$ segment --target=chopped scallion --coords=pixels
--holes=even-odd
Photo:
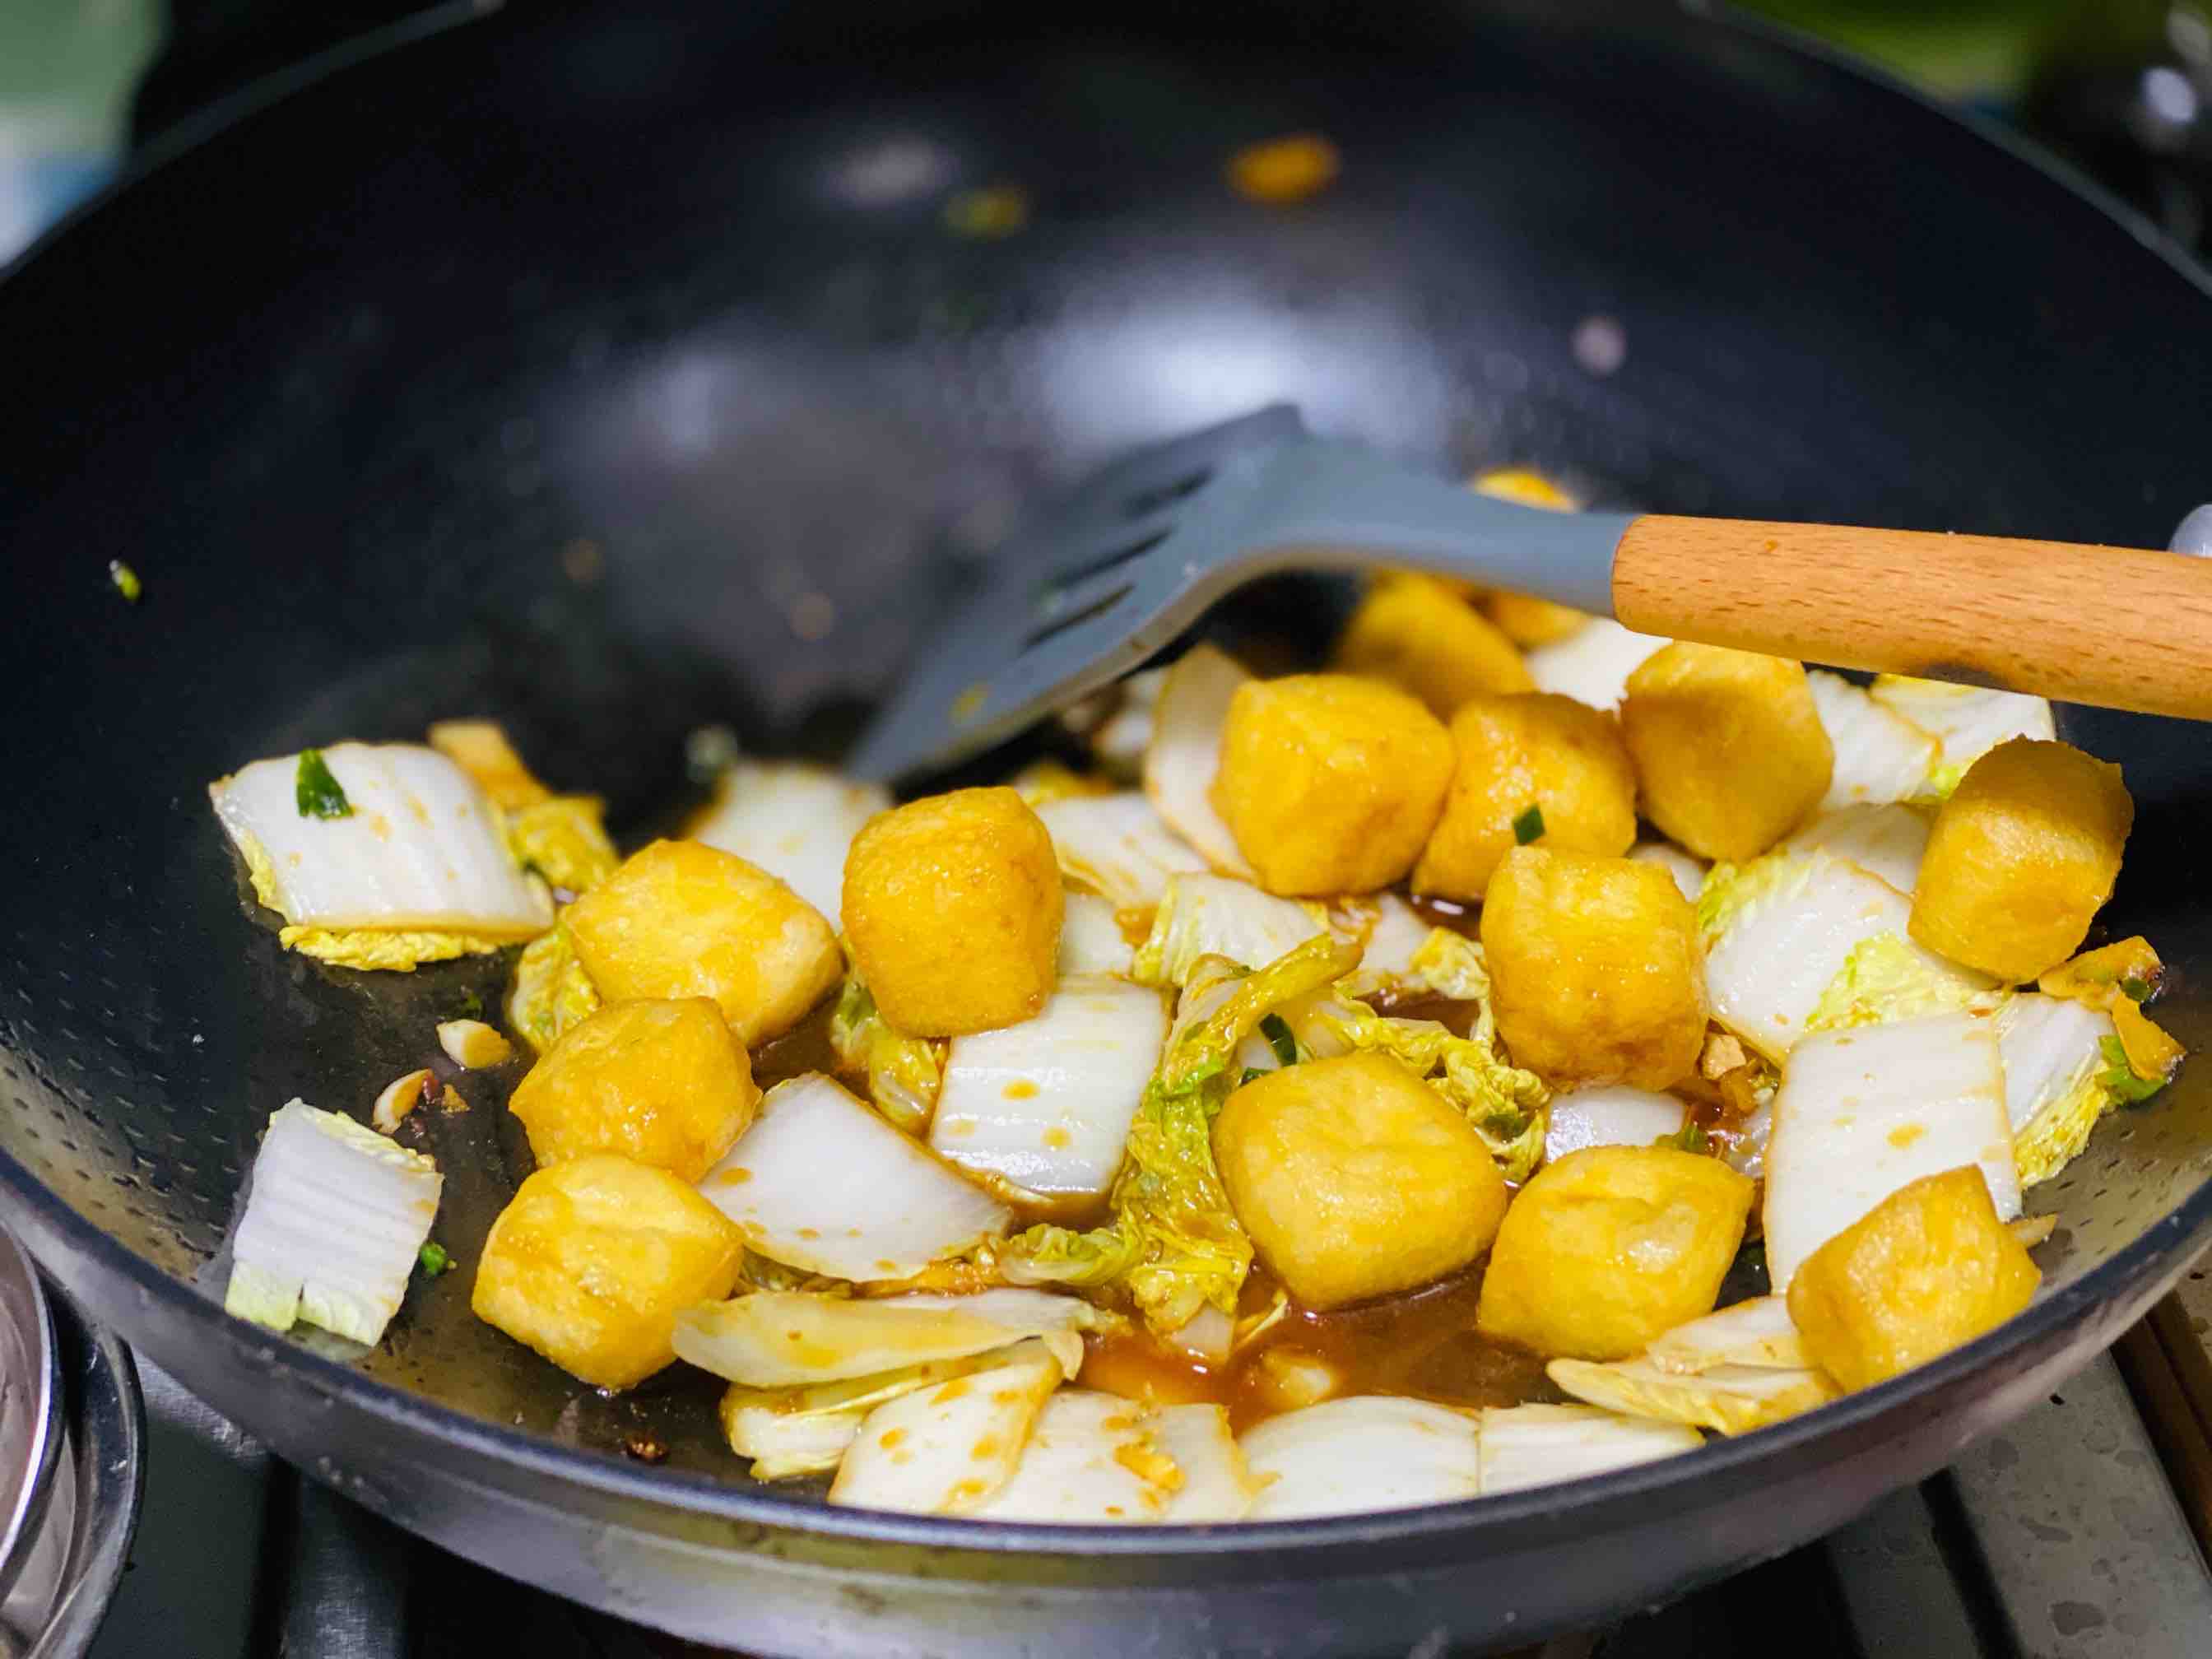
[[[319,749],[304,749],[299,756],[295,782],[295,801],[299,815],[329,820],[349,817],[354,810],[343,789],[333,775]]]
[[[447,1252],[435,1242],[427,1242],[421,1248],[418,1257],[421,1268],[427,1277],[434,1278],[450,1271],[457,1265]]]
[[[1545,834],[1545,822],[1540,805],[1533,804],[1514,819],[1512,825],[1517,845],[1527,845],[1538,840]]]
[[[1270,1013],[1261,1019],[1259,1028],[1280,1064],[1286,1067],[1299,1063],[1297,1040],[1287,1024],[1278,1015]]]

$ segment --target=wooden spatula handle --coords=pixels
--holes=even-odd
[[[1630,629],[1854,668],[1956,679],[2096,705],[2197,719],[2212,718],[2212,560],[2162,552],[2043,541],[1805,524],[1641,515],[1619,540],[1611,580],[1617,618]]]

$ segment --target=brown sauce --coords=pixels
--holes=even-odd
[[[1296,1308],[1221,1366],[1204,1365],[1164,1346],[1137,1326],[1090,1339],[1080,1383],[1155,1404],[1214,1403],[1226,1407],[1235,1432],[1305,1402],[1283,1395],[1266,1358],[1270,1353],[1319,1359],[1336,1375],[1332,1397],[1370,1394],[1404,1395],[1462,1407],[1507,1406],[1565,1398],[1546,1378],[1540,1357],[1482,1336],[1474,1324],[1482,1274],[1479,1267],[1406,1294],[1321,1315]],[[1255,1270],[1243,1301],[1248,1313],[1265,1310],[1275,1293],[1263,1272]]]

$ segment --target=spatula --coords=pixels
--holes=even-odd
[[[957,618],[862,738],[848,764],[860,776],[890,780],[957,763],[1141,665],[1223,597],[1252,579],[1285,568],[1419,568],[1612,616],[1631,629],[1828,664],[2001,687],[2085,704],[2212,719],[2212,562],[2166,552],[1948,533],[1621,513],[1553,513],[1502,501],[1403,467],[1363,447],[1312,437],[1292,406],[1281,405],[1139,452],[1102,471],[1017,538],[999,560],[1003,577]]]

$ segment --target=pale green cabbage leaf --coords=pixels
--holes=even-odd
[[[1212,1124],[1242,1075],[1235,1062],[1239,1048],[1267,1015],[1282,1005],[1332,983],[1357,968],[1360,947],[1322,933],[1240,980],[1225,1000],[1175,1035],[1140,1103],[1110,1199],[1111,1219],[1084,1232],[1049,1224],[1032,1227],[1000,1247],[997,1262],[1003,1277],[1012,1283],[1115,1289],[1125,1294],[1155,1331],[1176,1332],[1207,1305],[1231,1316],[1252,1260],[1252,1247],[1233,1212],[1211,1152]]]

